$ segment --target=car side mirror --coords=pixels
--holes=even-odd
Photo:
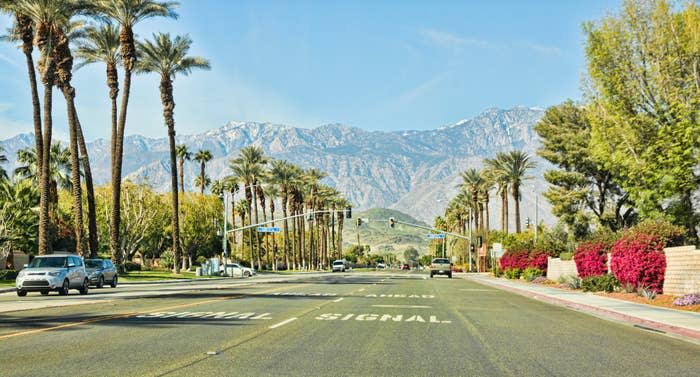
[[[72,263],[68,263],[68,268],[71,268],[76,266],[75,264],[71,262]]]
[[[24,268],[28,268],[28,264],[24,264],[23,267]]]

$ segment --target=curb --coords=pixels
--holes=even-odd
[[[493,282],[465,277],[464,279],[483,284],[506,291],[510,291],[520,295],[559,306],[563,306],[571,309],[596,316],[603,319],[630,324],[635,327],[647,330],[677,338],[697,344],[700,344],[700,331],[685,328],[645,319],[638,317],[605,309],[595,306],[575,302],[551,296],[545,294],[532,292],[528,290],[515,287],[506,286]]]

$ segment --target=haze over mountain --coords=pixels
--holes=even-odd
[[[398,209],[428,223],[443,210],[449,199],[455,195],[460,180],[459,173],[468,167],[480,167],[483,158],[492,157],[498,152],[521,149],[534,156],[539,166],[530,174],[535,177],[523,186],[522,216],[534,218],[533,184],[540,193],[546,188],[541,173],[549,166],[534,154],[540,143],[532,127],[543,116],[543,109],[516,107],[511,109],[489,109],[473,118],[428,131],[403,131],[395,132],[369,131],[340,124],[330,124],[312,129],[297,128],[285,125],[253,122],[230,122],[222,127],[193,135],[179,135],[176,142],[187,144],[190,150],[209,149],[215,157],[207,166],[207,174],[214,180],[229,174],[228,161],[247,145],[260,145],[267,155],[279,159],[286,159],[305,168],[316,167],[330,174],[325,182],[337,188],[360,210],[378,207]],[[168,138],[147,138],[136,134],[125,138],[123,171],[126,178],[137,181],[146,181],[159,190],[169,190]],[[99,139],[88,144],[93,171],[97,184],[106,184],[110,178],[110,151],[109,140]],[[33,146],[33,135],[23,134],[1,142],[10,161],[7,168],[14,168],[17,149]],[[198,172],[198,164],[189,161],[185,168],[185,185],[192,189],[194,177]],[[547,203],[540,199],[539,218],[547,223],[554,222]],[[492,224],[497,225],[501,207],[495,198],[491,203]],[[136,122],[131,122],[126,128],[137,129]]]

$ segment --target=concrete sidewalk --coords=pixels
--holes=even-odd
[[[455,274],[462,278],[512,292],[549,303],[567,307],[606,319],[629,324],[640,328],[665,334],[700,344],[700,313],[669,309],[604,297],[590,293],[553,288],[541,285],[491,277],[486,274]]]

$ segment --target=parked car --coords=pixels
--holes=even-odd
[[[98,288],[102,288],[107,281],[112,288],[116,288],[118,281],[118,276],[117,271],[111,260],[105,259],[85,259],[85,265],[90,283]]]
[[[385,269],[386,267],[387,266],[383,263],[378,263],[376,266],[377,269]]]
[[[239,264],[235,263],[229,263],[225,265],[225,275],[233,277],[249,277],[253,276],[257,274],[255,269],[243,266]],[[220,266],[220,272],[224,272],[224,268]]]
[[[344,272],[349,268],[349,264],[346,260],[342,259],[343,260],[335,260],[332,265],[332,271],[334,272],[338,271],[339,272]]]
[[[451,269],[452,265],[448,258],[436,258],[431,261],[430,267],[430,275],[431,279],[434,275],[446,275],[450,278],[452,278],[452,271]]]
[[[401,270],[410,270],[410,266],[408,264],[404,264],[401,266]]]
[[[82,258],[75,255],[52,254],[35,257],[24,269],[20,271],[16,279],[16,289],[17,295],[21,297],[26,296],[29,291],[37,291],[44,295],[48,295],[50,291],[57,291],[61,295],[67,295],[70,289],[78,289],[82,295],[88,294],[89,282]]]

